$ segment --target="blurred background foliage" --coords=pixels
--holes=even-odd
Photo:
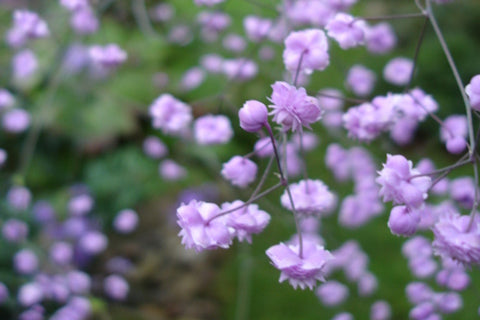
[[[49,23],[53,37],[32,44],[43,70],[30,88],[16,88],[10,81],[11,50],[2,42],[0,46],[0,84],[20,97],[20,105],[32,114],[33,130],[39,130],[30,164],[21,168],[31,132],[20,135],[0,134],[0,145],[8,151],[9,161],[0,174],[2,196],[12,184],[24,184],[32,190],[35,199],[48,199],[60,213],[65,211],[70,186],[81,182],[88,186],[95,198],[95,210],[107,230],[115,213],[122,208],[137,208],[142,220],[139,230],[127,238],[113,236],[106,257],[121,253],[132,259],[136,267],[130,278],[132,285],[131,298],[123,305],[94,300],[98,319],[286,319],[328,319],[341,310],[349,311],[359,319],[367,319],[371,303],[380,298],[392,304],[394,320],[407,319],[410,307],[404,292],[405,285],[413,279],[400,252],[404,239],[391,235],[386,225],[387,214],[380,216],[364,227],[354,230],[340,228],[334,215],[322,221],[322,234],[329,249],[336,248],[348,239],[356,239],[370,257],[369,268],[379,279],[379,290],[370,298],[359,298],[353,286],[347,302],[334,309],[324,308],[312,292],[292,289],[289,284],[278,284],[279,272],[270,266],[264,251],[272,245],[288,239],[294,232],[293,218],[278,203],[279,191],[259,201],[260,207],[272,214],[272,222],[263,233],[255,237],[252,245],[235,244],[231,250],[194,255],[181,248],[173,215],[178,194],[185,189],[204,189],[207,182],[218,184],[218,202],[247,198],[250,193],[229,187],[220,177],[221,164],[233,155],[250,153],[256,136],[240,131],[236,112],[247,99],[257,99],[264,102],[271,93],[270,84],[283,78],[282,45],[272,44],[276,54],[273,61],[259,63],[259,74],[254,80],[243,83],[228,82],[222,75],[209,75],[203,84],[191,91],[182,90],[179,84],[185,71],[198,64],[202,54],[213,53],[233,57],[219,42],[205,43],[200,40],[195,16],[203,9],[193,5],[193,0],[166,1],[175,8],[175,19],[165,23],[151,23],[152,33],[134,10],[136,0],[95,1],[102,26],[97,34],[80,38],[69,30],[67,13],[53,1],[4,1],[5,7],[25,5],[41,14]],[[220,147],[203,147],[176,141],[151,128],[147,109],[155,98],[166,91],[193,106],[195,117],[207,113],[225,113],[231,117],[236,137],[229,145]],[[312,94],[325,87],[338,88],[350,95],[344,86],[345,73],[353,64],[361,63],[379,74],[374,95],[397,90],[380,77],[384,65],[394,56],[413,57],[423,19],[391,20],[399,39],[398,48],[390,54],[373,58],[362,48],[344,51],[331,43],[331,65],[323,72],[315,73],[306,88]],[[480,6],[477,0],[460,1],[434,9],[465,83],[480,70]],[[459,92],[432,29],[428,27],[418,60],[417,74],[413,83],[433,95],[440,105],[439,116],[465,112]],[[89,44],[117,43],[129,54],[128,62],[108,78],[92,80],[84,73],[69,76],[62,67],[62,58],[68,45],[74,42]],[[413,161],[431,156],[439,167],[453,163],[457,158],[446,155],[438,138],[438,124],[427,120],[419,129],[414,144],[403,147],[394,146],[386,136],[367,145],[380,167],[386,153],[401,153]],[[325,150],[329,143],[336,141],[347,147],[358,144],[347,139],[345,132],[332,133],[316,125],[314,130],[320,138],[321,146],[306,156],[309,174],[322,180],[341,197],[351,194],[351,183],[338,184],[324,165]],[[157,135],[169,146],[170,156],[189,169],[187,178],[179,182],[162,181],[158,174],[158,163],[142,154],[142,141],[148,135]],[[219,7],[232,16],[231,32],[243,35],[242,18],[249,13],[274,18],[276,1],[259,0],[246,1],[228,0]],[[383,0],[361,0],[354,8],[353,15],[370,16],[417,12],[413,1]],[[472,269],[473,283],[463,294],[465,308],[446,319],[477,319],[479,278]],[[185,45],[171,44],[166,36],[174,24],[186,24],[193,33],[193,40]],[[0,277],[8,283],[12,279],[11,260],[12,249],[6,243],[0,242]],[[10,11],[0,9],[0,34],[5,34],[11,23]],[[158,71],[168,74],[169,83],[161,88],[153,81]],[[251,42],[246,50],[256,60],[259,47]],[[146,8],[152,8],[162,1],[146,1]],[[100,258],[91,268],[101,269],[104,258]]]

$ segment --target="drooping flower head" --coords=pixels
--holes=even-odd
[[[296,212],[306,215],[324,215],[331,213],[336,203],[336,198],[334,194],[328,190],[328,188],[322,181],[309,179],[307,180],[302,180],[289,186],[292,196]],[[282,206],[292,211],[291,203],[287,192],[285,191],[281,197]]]
[[[471,107],[476,110],[480,112],[480,75],[475,75],[471,80],[469,84],[465,87],[465,91],[469,98]]]
[[[342,49],[347,49],[363,44],[364,40],[364,30],[361,26],[362,22],[354,20],[356,19],[352,16],[344,13],[337,13],[335,17],[325,26],[328,31],[328,35],[337,41]]]
[[[93,62],[107,69],[115,68],[127,60],[127,53],[121,49],[118,45],[114,44],[108,44],[104,46],[97,45],[91,46],[89,50],[89,55]]]
[[[232,237],[230,232],[227,226],[225,217],[213,218],[220,214],[221,210],[216,204],[200,201],[193,200],[186,204],[182,204],[177,210],[177,222],[181,229],[178,235],[182,237],[182,243],[188,249],[194,249],[198,252],[207,249],[228,248],[231,243]]]
[[[412,60],[407,58],[402,57],[398,57],[389,61],[385,67],[383,71],[383,75],[385,80],[393,84],[398,86],[405,85],[409,82],[412,74],[414,65]]]
[[[396,204],[404,204],[408,207],[419,208],[427,197],[427,192],[431,185],[431,177],[423,176],[413,177],[421,173],[416,169],[413,169],[413,163],[401,155],[393,155],[387,154],[387,162],[383,165],[383,169],[379,173],[379,177],[375,180],[381,187],[379,194],[383,197],[384,202],[392,201]]]
[[[249,184],[255,180],[257,171],[257,165],[252,161],[248,159],[241,156],[234,156],[227,162],[223,164],[223,167],[221,172],[222,176],[233,184],[241,188],[245,188]]]
[[[433,228],[433,232],[435,236],[432,246],[435,254],[439,255],[446,258],[450,258],[469,266],[480,264],[480,223],[478,218],[475,218],[472,224],[469,216],[461,215],[455,212],[449,212],[440,217],[438,221]]]
[[[295,289],[299,287],[304,290],[307,286],[312,291],[318,280],[324,281],[325,271],[325,266],[334,258],[330,252],[316,242],[310,241],[307,238],[303,240],[303,255],[300,257],[300,246],[297,244],[291,244],[287,245],[283,243],[270,247],[266,252],[275,268],[281,271],[279,282],[287,280]]]
[[[299,69],[307,73],[310,73],[314,70],[324,70],[329,65],[328,42],[325,33],[319,29],[307,29],[300,31],[292,32],[285,40],[285,49],[283,53],[283,59],[287,70],[295,72]]]
[[[291,130],[293,131],[302,130],[302,126],[309,128],[311,124],[317,121],[321,118],[322,112],[317,99],[307,95],[305,88],[296,88],[284,82],[277,82],[272,85],[273,92],[271,98],[268,99],[274,104],[268,106],[274,110],[270,113],[274,115],[273,121],[281,125],[285,131]]]
[[[13,27],[8,31],[7,36],[7,41],[10,46],[17,48],[22,46],[30,39],[34,39],[48,37],[50,33],[47,23],[42,19],[34,12],[26,10],[16,10],[13,14]]]
[[[270,215],[266,212],[259,209],[258,205],[254,204],[250,204],[232,212],[227,215],[226,222],[227,226],[233,230],[233,236],[237,238],[241,242],[245,240],[250,244],[252,241],[252,234],[257,234],[263,231],[270,221]],[[225,211],[244,205],[243,201],[238,200],[231,203],[226,203],[222,204],[222,210]]]
[[[180,135],[186,131],[192,120],[192,116],[191,107],[169,94],[163,94],[157,98],[150,107],[149,112],[153,119],[153,127],[161,129],[164,134]]]
[[[194,133],[195,139],[198,144],[205,145],[225,144],[225,143],[229,142],[233,135],[233,130],[229,118],[223,115],[214,115],[208,114],[198,118],[195,122],[194,127]]]

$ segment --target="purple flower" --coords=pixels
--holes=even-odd
[[[92,210],[92,209],[94,205],[94,201],[92,197],[88,194],[81,194],[73,196],[69,201],[68,204],[68,210],[71,215],[77,216],[81,216],[85,215]]]
[[[322,110],[320,107],[316,98],[307,95],[306,91],[303,87],[298,89],[284,82],[280,82],[276,81],[272,86],[273,91],[270,100],[273,104],[268,106],[273,109],[270,113],[274,115],[273,120],[284,128],[282,129],[286,131],[292,129],[293,133],[298,130],[302,130],[302,125],[310,129],[310,125],[320,119],[322,114]]]
[[[79,240],[79,247],[86,253],[92,255],[96,255],[102,252],[107,248],[108,242],[108,238],[102,233],[98,231],[89,231],[83,235]]]
[[[147,136],[143,142],[143,150],[146,155],[154,159],[158,159],[162,158],[168,154],[168,150],[166,145],[162,142],[162,140],[155,136]]]
[[[390,24],[383,22],[371,27],[366,27],[365,31],[366,35],[366,46],[369,51],[376,54],[383,54],[387,53],[392,50],[396,43],[396,36]]]
[[[175,15],[175,9],[171,4],[162,2],[158,4],[153,7],[150,13],[152,20],[158,22],[166,22],[172,19]]]
[[[432,229],[435,237],[432,245],[435,254],[446,258],[450,258],[468,266],[480,264],[480,237],[479,218],[473,219],[473,223],[470,223],[470,216],[463,216],[454,212],[449,212],[442,215]]]
[[[416,231],[420,220],[420,215],[415,209],[411,209],[406,206],[396,206],[392,208],[388,222],[388,226],[391,232],[396,235],[403,236],[409,236],[413,235]]]
[[[31,274],[37,270],[39,265],[38,259],[34,252],[28,249],[22,249],[15,254],[13,258],[14,267],[17,272],[21,274]]]
[[[256,132],[262,129],[264,125],[268,122],[268,111],[266,106],[262,103],[258,101],[254,100],[248,100],[238,112],[240,123],[241,128],[248,132]]]
[[[180,86],[183,90],[189,91],[192,90],[196,88],[202,84],[205,78],[205,72],[202,68],[198,67],[194,67],[189,69],[183,74],[181,81]]]
[[[428,301],[432,299],[434,293],[432,289],[426,284],[422,282],[412,282],[406,286],[406,294],[409,301],[414,304],[420,304],[424,302]]]
[[[256,155],[261,158],[265,158],[274,155],[274,151],[272,142],[270,137],[265,137],[261,138],[256,142],[254,146],[254,150]]]
[[[138,222],[139,219],[137,214],[134,210],[130,209],[126,209],[119,211],[113,222],[113,225],[116,231],[120,232],[125,234],[134,231],[137,226]]]
[[[196,142],[201,145],[207,145],[224,144],[229,142],[233,135],[233,130],[229,118],[223,115],[213,115],[209,114],[198,118],[194,124],[194,134]]]
[[[252,161],[248,159],[241,156],[233,156],[228,162],[224,163],[222,169],[221,173],[224,178],[232,183],[232,184],[241,188],[245,188],[249,184],[254,181],[256,176],[257,170],[257,165]]]
[[[450,195],[452,199],[456,201],[463,207],[467,209],[472,209],[474,204],[475,198],[475,192],[476,188],[474,179],[471,177],[465,176],[467,177],[460,177],[452,180],[449,187],[450,191]]]
[[[129,285],[127,281],[122,277],[118,275],[110,275],[104,279],[103,285],[105,293],[112,299],[122,301],[126,299],[129,291]]]
[[[88,6],[88,0],[60,0],[60,4],[68,10],[71,11],[75,11],[83,8]]]
[[[29,229],[27,224],[25,222],[15,219],[8,219],[3,223],[2,230],[2,234],[5,240],[16,243],[20,242],[25,240],[28,234]]]
[[[270,216],[267,212],[260,210],[256,204],[250,204],[228,214],[226,221],[226,225],[234,230],[233,233],[233,237],[236,237],[242,243],[245,239],[248,243],[252,243],[251,235],[260,233],[263,231],[270,221]],[[243,201],[237,200],[231,203],[222,203],[222,211],[226,211],[244,205]]]
[[[17,210],[26,210],[30,204],[32,195],[28,189],[24,187],[19,186],[15,186],[11,188],[10,189],[7,194],[7,200],[10,206]]]
[[[353,92],[355,95],[363,97],[369,95],[372,91],[376,80],[376,76],[374,72],[368,69],[361,65],[353,65],[349,70],[346,79],[346,84]]]
[[[413,61],[410,59],[401,57],[397,57],[389,61],[385,67],[383,71],[383,76],[386,81],[398,86],[406,85],[410,80],[412,74],[413,68]]]
[[[269,19],[264,19],[254,15],[250,15],[245,17],[243,21],[243,25],[245,29],[248,38],[255,42],[259,42],[263,40],[268,34],[272,26],[272,21]]]
[[[70,23],[71,27],[77,34],[82,35],[87,35],[95,33],[99,27],[99,22],[93,11],[89,6],[86,6],[74,11],[71,16]],[[122,62],[121,60],[118,64]],[[120,56],[120,60],[122,59]]]
[[[215,204],[201,201],[192,200],[187,204],[182,204],[177,210],[177,222],[181,229],[178,235],[182,237],[182,243],[188,249],[194,249],[198,252],[206,249],[227,248],[231,245],[232,236],[226,224],[226,216],[218,216],[221,212],[220,208]]]
[[[476,110],[480,112],[480,75],[475,75],[471,80],[469,84],[465,87],[465,91],[469,98],[471,107]]]
[[[200,63],[203,68],[208,72],[214,74],[216,74],[221,73],[223,65],[223,59],[221,56],[214,54],[209,54],[202,56]]]
[[[303,70],[307,73],[310,73],[314,70],[324,70],[329,65],[328,42],[324,32],[318,29],[308,29],[300,31],[291,32],[285,40],[285,49],[283,53],[283,60],[288,71],[295,72],[299,69]]]
[[[337,13],[333,19],[329,21],[325,28],[328,32],[328,36],[334,38],[339,44],[342,49],[348,49],[363,44],[364,40],[364,30],[361,26],[364,22],[356,19],[352,16],[344,13]]]
[[[224,48],[230,51],[238,53],[242,52],[246,49],[247,45],[247,43],[245,39],[241,36],[237,34],[227,34],[223,39],[222,43]]]
[[[377,279],[373,274],[369,272],[365,272],[358,280],[358,294],[363,297],[366,296],[370,296],[375,292],[378,287],[378,283]]]
[[[35,304],[40,302],[43,298],[44,294],[42,289],[40,285],[38,283],[34,282],[30,282],[21,286],[19,289],[17,298],[21,305],[26,306],[31,306]]]
[[[316,294],[317,296],[325,306],[331,307],[332,306],[336,306],[344,302],[348,298],[349,292],[348,287],[337,281],[331,280],[327,282],[320,285],[316,290]]]
[[[388,320],[391,318],[391,314],[392,314],[391,308],[388,302],[381,300],[379,300],[372,304],[370,312],[370,320]]]
[[[230,79],[234,79],[239,81],[243,81],[251,79],[256,76],[258,71],[258,67],[256,63],[252,60],[244,58],[239,58],[235,59],[225,59],[223,62],[223,71],[226,76]]]
[[[337,314],[330,320],[354,320],[354,318],[351,313],[346,312],[342,312]]]
[[[150,114],[153,119],[153,128],[161,129],[164,134],[180,135],[186,131],[192,120],[192,114],[190,106],[178,100],[169,94],[161,94],[152,104],[149,109]]]
[[[462,152],[466,149],[467,145],[466,139],[468,132],[468,128],[467,119],[465,115],[452,115],[444,120],[443,124],[440,128],[440,137],[443,142],[446,142],[447,151],[453,154],[457,154]]]
[[[17,108],[7,111],[3,116],[2,123],[3,127],[7,132],[14,133],[20,133],[24,131],[29,127],[31,120],[30,114],[25,110]]]
[[[29,48],[19,52],[13,57],[12,62],[13,76],[16,80],[21,81],[26,81],[37,71],[38,67],[38,61],[35,54]]]
[[[306,215],[326,215],[332,212],[336,203],[336,197],[333,193],[329,191],[327,186],[321,181],[308,179],[309,180],[302,180],[289,186],[292,196],[296,212]],[[281,197],[282,206],[292,211],[291,203],[287,191],[285,191]]]
[[[65,276],[65,280],[70,291],[75,294],[79,294],[81,295],[90,293],[91,284],[91,280],[90,276],[86,273],[78,270],[73,270],[68,272]]]
[[[304,290],[308,286],[312,291],[318,280],[323,281],[325,273],[324,269],[328,262],[334,259],[331,253],[315,242],[304,239],[303,244],[303,251],[300,257],[299,245],[287,245],[283,243],[270,247],[266,252],[275,268],[281,271],[279,282],[287,280],[295,289],[299,287]]]
[[[159,165],[159,170],[160,176],[164,179],[168,181],[176,181],[184,178],[187,174],[187,172],[185,168],[181,166],[173,160],[169,159],[167,159],[162,161]]]
[[[0,304],[2,304],[7,300],[9,296],[9,292],[7,287],[4,283],[0,282]]]
[[[222,2],[226,0],[194,0],[195,4],[198,5],[213,6]]]
[[[16,10],[13,14],[13,26],[7,33],[7,41],[10,46],[17,48],[23,46],[30,39],[34,39],[48,37],[50,33],[47,23],[43,20],[34,12],[26,10]]]
[[[50,251],[50,258],[54,264],[62,265],[66,265],[70,263],[72,261],[73,255],[73,247],[70,243],[66,242],[56,242],[51,246]]]
[[[96,45],[91,46],[89,50],[89,55],[91,59],[94,63],[107,69],[115,68],[127,60],[127,53],[121,49],[118,45],[114,44],[108,44],[104,46]]]
[[[379,176],[376,181],[381,187],[379,194],[383,197],[383,202],[392,201],[396,204],[406,204],[408,207],[419,208],[427,197],[427,192],[431,185],[431,177],[423,176],[413,177],[420,174],[418,170],[414,169],[411,161],[400,155],[393,155],[387,154],[387,162],[383,165],[383,169],[379,172]]]
[[[8,90],[0,88],[0,111],[13,107],[15,103],[15,98]]]

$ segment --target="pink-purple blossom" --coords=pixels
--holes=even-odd
[[[295,210],[299,213],[306,215],[327,215],[332,212],[336,204],[336,197],[321,180],[302,180],[289,186],[291,194],[293,199]],[[293,210],[287,191],[285,191],[281,197],[281,205],[289,210]]]
[[[470,106],[474,109],[478,111],[480,111],[480,75],[475,75],[471,80],[469,84],[465,87],[465,91],[468,96],[470,102]]]
[[[349,70],[346,79],[346,86],[352,90],[352,92],[358,96],[363,97],[369,95],[372,91],[374,87],[376,79],[376,76],[374,72],[361,65],[353,65]]]
[[[364,43],[364,29],[361,27],[362,21],[356,19],[352,16],[348,14],[344,13],[337,13],[334,18],[329,21],[325,28],[328,32],[328,36],[336,40],[339,44],[342,49],[347,49],[358,46]]]
[[[153,102],[149,109],[149,111],[153,121],[153,127],[161,129],[164,134],[180,135],[185,132],[186,132],[192,120],[192,114],[191,107],[169,94],[162,94]]]
[[[299,287],[304,290],[307,287],[312,290],[318,281],[324,281],[325,271],[325,266],[334,258],[330,252],[324,249],[324,247],[315,242],[304,239],[303,244],[303,250],[301,254],[299,244],[293,245],[287,245],[283,243],[270,247],[266,252],[275,268],[281,271],[279,282],[287,280],[295,289]]]
[[[289,36],[285,40],[285,49],[283,53],[283,58],[286,68],[290,71],[295,72],[298,70],[302,70],[307,73],[310,73],[314,70],[324,70],[329,65],[328,42],[325,33],[319,29],[308,29],[304,30],[291,32]]]
[[[409,82],[412,75],[413,69],[413,61],[410,59],[402,57],[398,57],[389,61],[385,67],[384,66],[383,75],[384,79],[388,82],[398,86],[405,85]]]
[[[244,201],[237,200],[233,202],[221,204],[222,211],[227,211],[238,207],[242,207],[228,214],[226,220],[227,225],[231,230],[232,236],[237,238],[241,242],[246,240],[248,243],[252,243],[252,234],[257,234],[262,232],[270,222],[271,216],[266,212],[259,209],[258,205],[254,204],[245,205]]]
[[[209,145],[224,144],[229,142],[233,136],[233,130],[229,118],[223,115],[217,115],[207,114],[196,119],[194,126],[194,134],[195,140],[198,144],[203,145]]]
[[[257,172],[257,165],[252,161],[247,158],[240,156],[233,156],[228,162],[224,163],[222,169],[221,173],[224,178],[232,183],[232,184],[241,188],[245,188],[249,184],[255,180]]]
[[[268,123],[268,111],[266,106],[262,103],[258,101],[254,100],[248,100],[238,112],[240,123],[241,128],[248,132],[256,132],[262,129],[264,125]]]

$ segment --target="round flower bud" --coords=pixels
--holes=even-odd
[[[252,161],[248,159],[244,158],[240,156],[234,156],[227,162],[223,166],[221,173],[224,178],[228,180],[234,185],[243,188],[255,180],[256,175],[257,171],[257,165]]]
[[[416,213],[411,211],[405,206],[397,206],[392,209],[389,217],[388,226],[393,234],[397,235],[406,236],[411,236],[416,232],[418,223],[420,222],[420,217]]]
[[[254,100],[248,100],[244,105],[239,111],[240,124],[241,128],[248,132],[256,132],[260,130],[265,124],[268,120],[268,114],[267,107],[262,103],[258,101]]]

